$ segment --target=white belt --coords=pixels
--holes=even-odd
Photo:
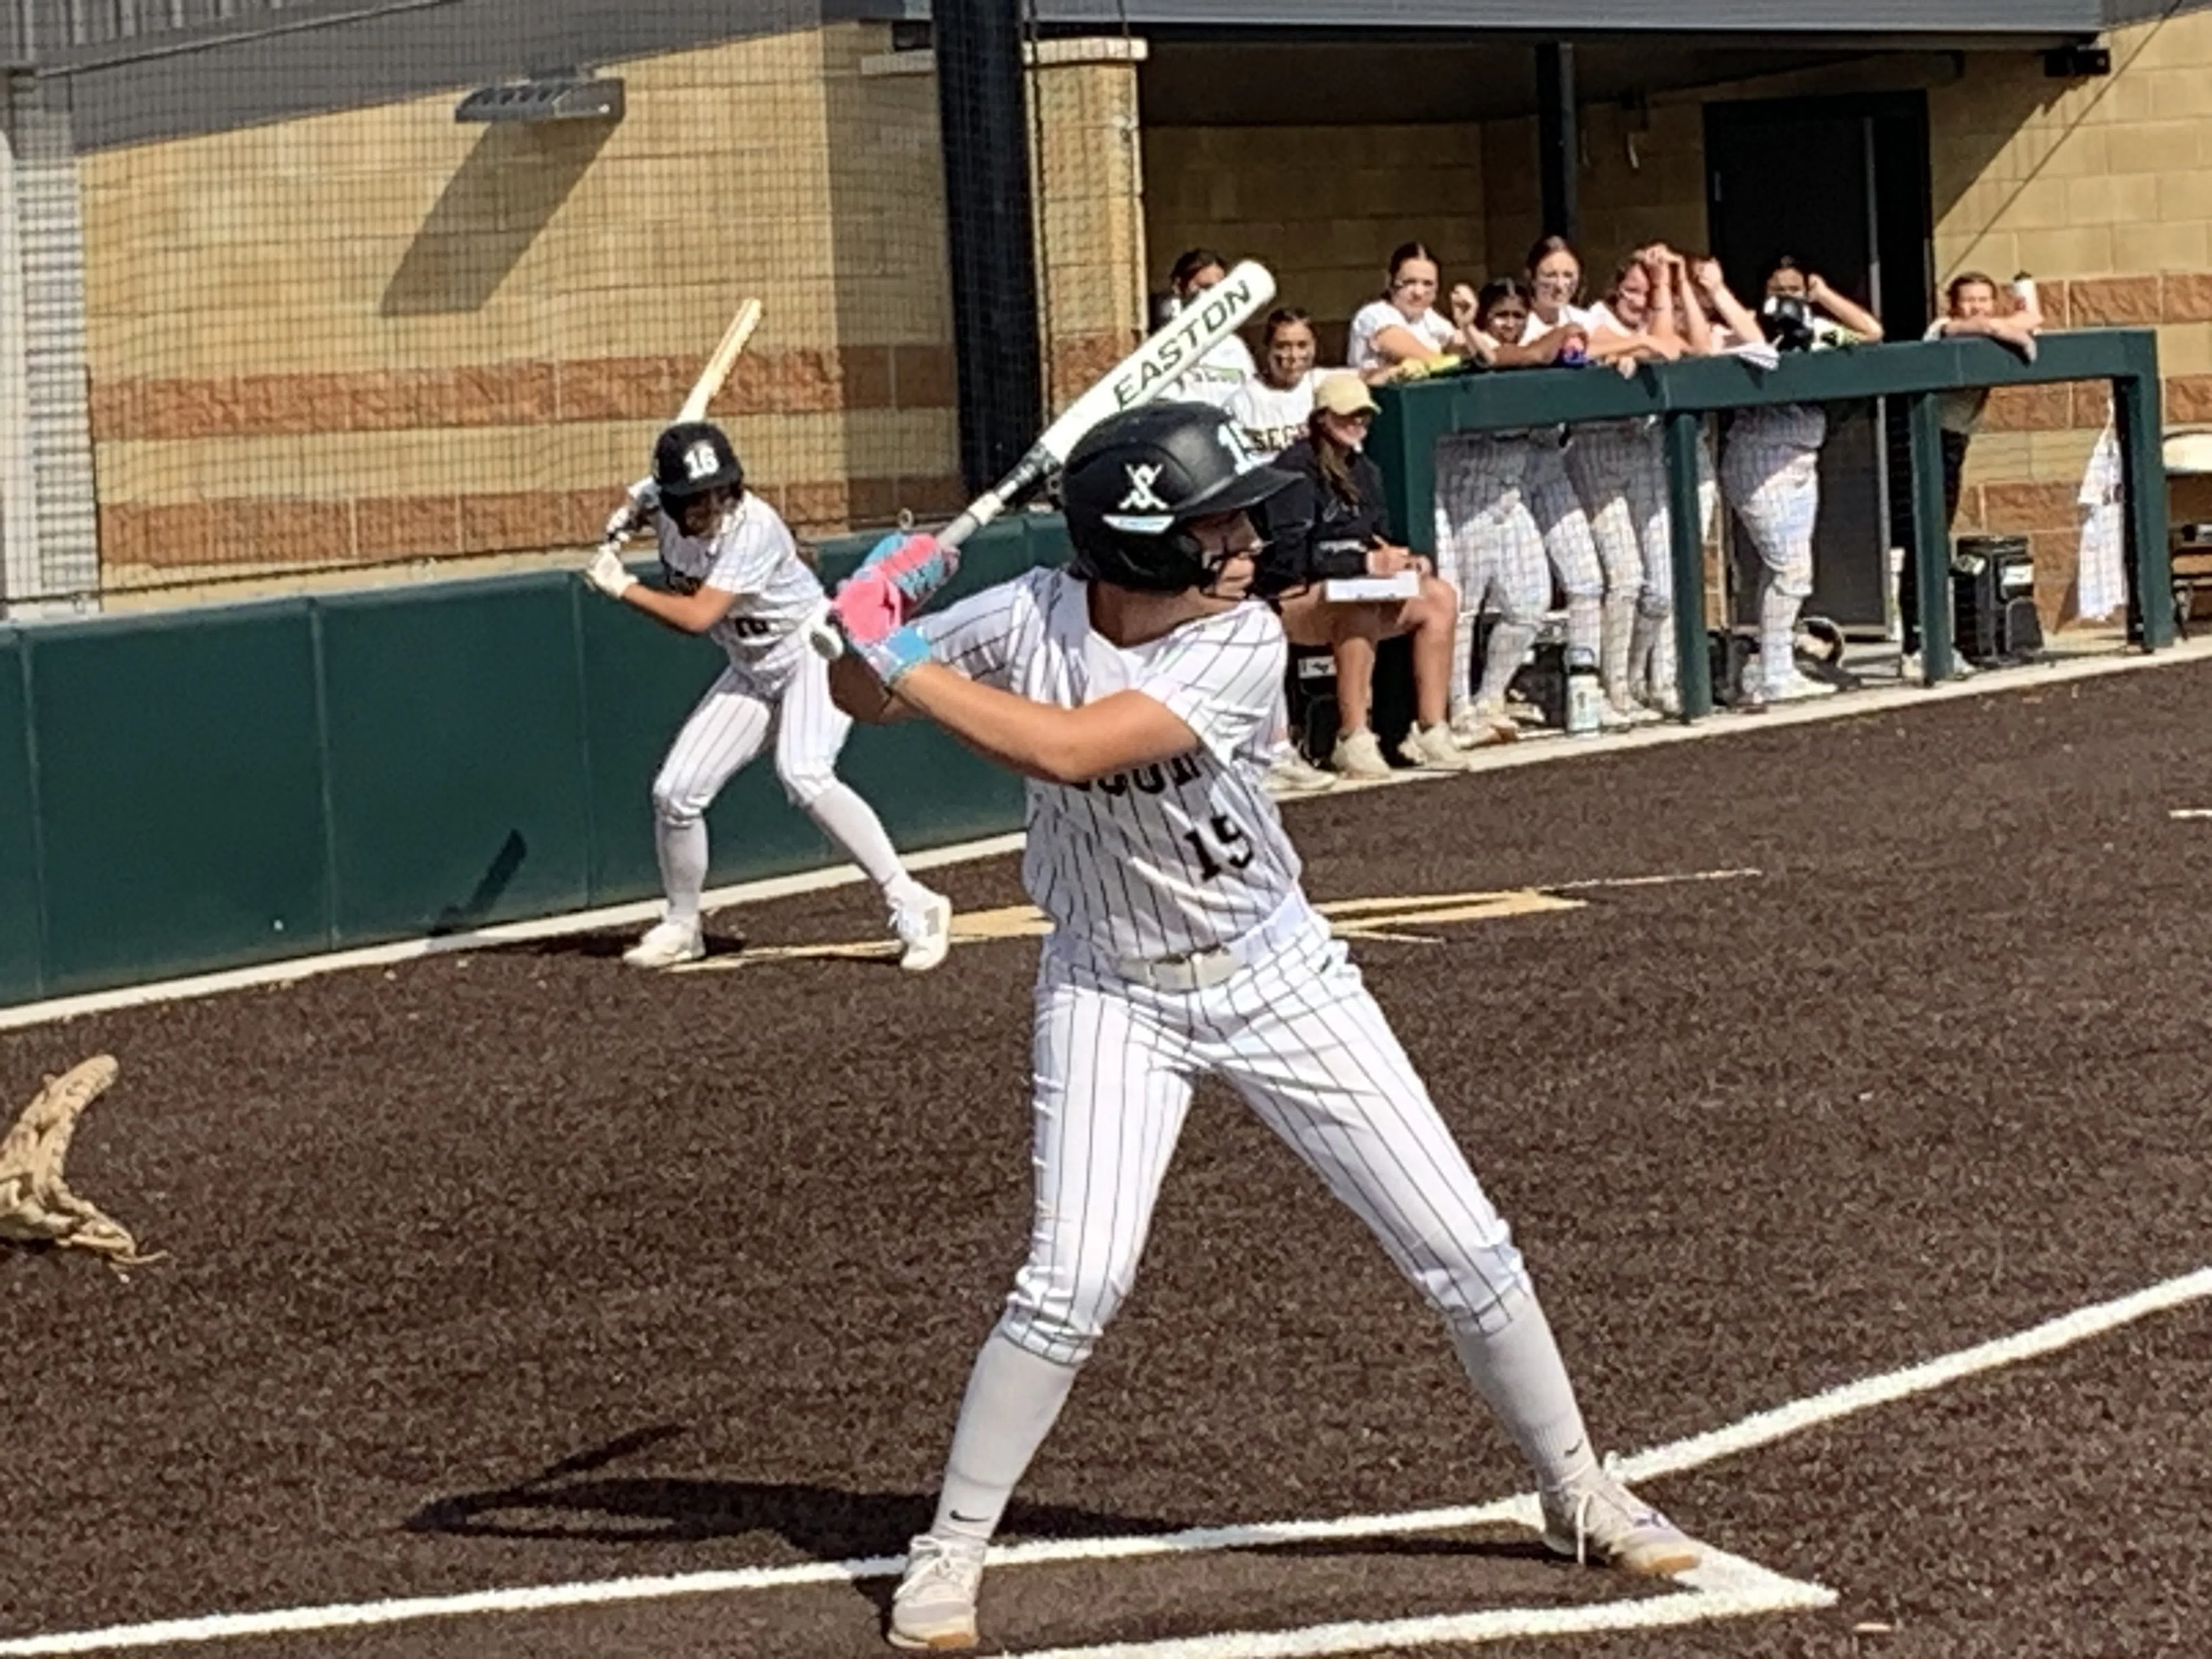
[[[1302,894],[1293,893],[1262,923],[1233,939],[1204,949],[1155,957],[1110,957],[1110,968],[1118,976],[1159,993],[1186,994],[1218,987],[1294,939],[1317,918]]]

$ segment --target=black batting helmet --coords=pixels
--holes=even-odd
[[[720,427],[709,422],[685,422],[672,425],[660,434],[654,448],[652,473],[661,501],[674,505],[717,488],[742,490],[744,473],[728,437]]]
[[[1265,464],[1250,450],[1236,424],[1217,408],[1193,403],[1158,403],[1122,411],[1105,419],[1076,446],[1061,475],[1060,495],[1075,556],[1070,567],[1077,574],[1136,591],[1171,592],[1208,586],[1217,573],[1188,526],[1194,520],[1252,507],[1295,481],[1292,474]]]

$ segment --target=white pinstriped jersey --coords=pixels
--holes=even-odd
[[[748,492],[708,539],[687,538],[665,510],[655,513],[654,520],[660,558],[673,571],[738,597],[725,617],[708,631],[708,636],[722,646],[733,664],[762,675],[788,665],[796,651],[806,648],[800,629],[819,611],[825,598],[817,577],[799,557],[791,532],[772,506]]]
[[[1062,570],[1035,570],[918,622],[937,659],[975,679],[1044,703],[1074,708],[1127,689],[1153,696],[1191,727],[1200,746],[1170,760],[1073,787],[1029,781],[1024,885],[1059,933],[1104,957],[1158,958],[1211,949],[1252,931],[1297,894],[1300,864],[1262,784],[1279,721],[1287,648],[1279,618],[1254,602],[1188,623],[1142,646],[1118,648],[1091,629],[1087,584]]]

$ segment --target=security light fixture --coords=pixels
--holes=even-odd
[[[478,88],[465,96],[454,111],[457,123],[522,122],[532,123],[584,119],[617,121],[624,112],[624,82],[619,77],[596,77],[573,71],[537,72],[526,80]]]

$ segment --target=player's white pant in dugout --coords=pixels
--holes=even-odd
[[[1161,1187],[1200,1076],[1218,1076],[1364,1221],[1399,1267],[1457,1334],[1490,1333],[1512,1320],[1529,1290],[1521,1255],[1342,945],[1300,897],[1238,945],[1217,981],[1189,988],[1187,964],[1163,964],[1176,989],[1129,977],[1140,965],[1100,961],[1055,939],[1047,943],[1039,970],[1034,1036],[1036,1202],[1030,1255],[999,1323],[999,1335],[1042,1359],[1079,1365],[1131,1288]]]

